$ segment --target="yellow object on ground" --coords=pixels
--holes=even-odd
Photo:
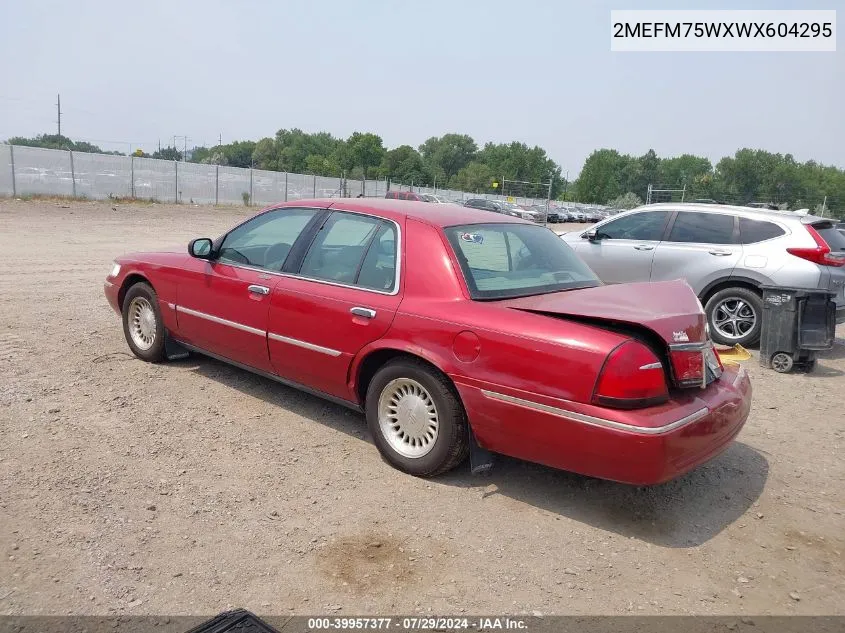
[[[740,345],[737,344],[729,348],[717,348],[716,351],[723,363],[726,362],[736,362],[748,360],[752,357],[749,351]]]

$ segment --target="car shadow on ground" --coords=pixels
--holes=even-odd
[[[596,479],[498,455],[490,475],[483,477],[488,487],[488,494],[501,494],[555,514],[610,532],[637,539],[663,547],[682,548],[698,546],[708,541],[742,517],[763,492],[769,471],[768,461],[761,453],[741,442],[735,442],[723,454],[692,472],[675,480],[658,486],[638,487]],[[457,485],[475,485],[471,481],[479,478],[454,472],[441,478],[442,482]]]
[[[595,479],[499,455],[488,475],[471,475],[468,461],[453,471],[433,480],[435,484],[465,488],[477,488],[480,496],[503,495],[541,510],[604,530],[664,547],[683,548],[701,545],[741,518],[761,495],[768,477],[769,465],[762,453],[741,442],[734,442],[729,449],[710,462],[676,480],[654,487],[638,487]],[[200,355],[194,355],[177,364],[243,393],[372,444],[363,415],[274,381]]]

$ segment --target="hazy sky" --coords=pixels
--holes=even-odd
[[[661,156],[690,152],[716,159],[747,145],[845,167],[845,43],[840,35],[837,53],[610,53],[610,10],[630,8],[735,8],[733,1],[523,0],[290,1],[146,0],[142,2],[77,0],[60,2],[0,0],[0,138],[56,131],[56,93],[62,93],[62,132],[74,139],[92,140],[105,149],[154,148],[158,141],[169,143],[173,135],[188,135],[190,145],[259,138],[293,127],[345,137],[355,130],[378,132],[388,147],[407,143],[416,146],[431,136],[451,132],[468,133],[480,143],[517,140],[541,145],[573,178],[592,149],[610,147],[638,155],[653,147]],[[845,19],[845,0],[744,1],[741,8],[838,8],[840,21]]]

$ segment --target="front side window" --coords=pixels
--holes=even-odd
[[[601,239],[623,239],[645,241],[657,241],[661,240],[666,223],[670,215],[670,211],[649,211],[647,212],[637,213],[615,219],[597,228],[597,236]]]
[[[393,223],[368,216],[335,211],[328,219],[318,233],[305,258],[300,271],[301,276],[350,285],[358,285],[370,289],[388,291],[394,287],[396,266],[396,229]]]
[[[679,212],[676,218],[668,239],[669,242],[716,244],[730,244],[735,243],[734,236],[734,216],[730,215],[713,213]]]
[[[517,224],[475,224],[444,228],[447,237],[456,255],[473,299],[480,300],[500,299],[554,292],[571,289],[597,286],[601,283],[593,272],[575,253],[572,249],[550,230],[537,226]]]
[[[219,261],[252,266],[277,271],[281,270],[294,243],[318,211],[311,209],[285,208],[271,211],[258,216],[231,231],[223,240],[217,257]]]

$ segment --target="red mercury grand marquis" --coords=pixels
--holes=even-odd
[[[750,411],[751,385],[743,368],[721,365],[709,337],[701,304],[685,281],[606,285],[549,229],[513,217],[463,207],[381,199],[292,201],[269,208],[215,239],[194,239],[188,247],[119,257],[105,283],[107,300],[122,317],[126,340],[136,357],[154,362],[198,352],[363,411],[378,449],[391,465],[413,475],[432,476],[451,469],[466,459],[470,446],[600,478],[641,485],[662,483],[693,469],[726,449],[741,429]]]

